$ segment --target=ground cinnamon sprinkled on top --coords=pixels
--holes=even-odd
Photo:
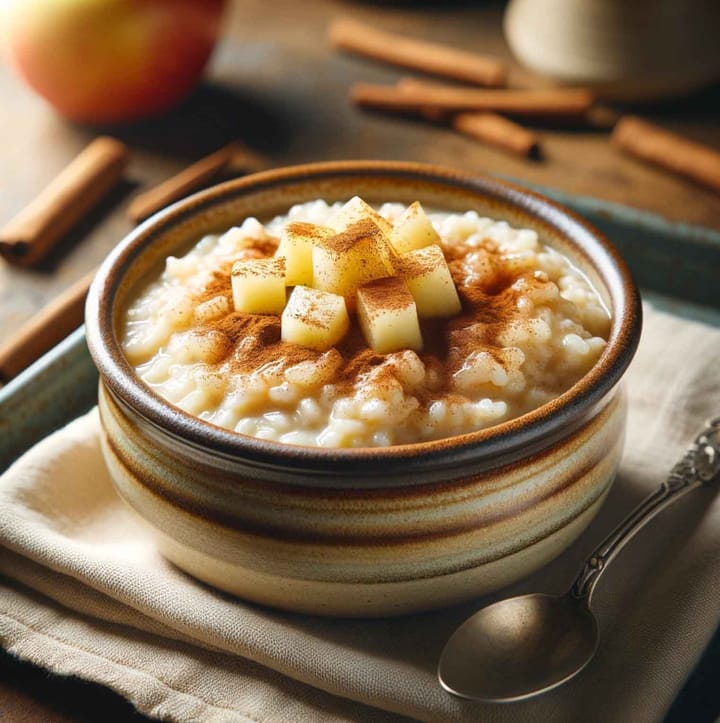
[[[285,227],[288,233],[294,234],[301,236],[318,240],[326,238],[328,234],[328,228],[314,224],[303,222],[296,222],[292,223],[288,223]]]
[[[485,285],[467,283],[467,275],[459,259],[448,264],[464,308],[458,316],[447,319],[425,319],[420,321],[425,347],[419,355],[426,362],[439,364],[444,370],[442,389],[448,389],[450,380],[457,366],[449,356],[449,348],[457,349],[454,358],[463,358],[478,348],[491,348],[497,344],[497,337],[518,314],[517,301],[520,293],[511,287],[517,278],[499,270]],[[231,344],[225,359],[233,373],[249,373],[270,363],[280,361],[287,367],[306,361],[318,360],[322,353],[280,340],[280,316],[261,314],[245,314],[233,311],[223,318],[206,322],[203,327],[226,334]],[[338,372],[337,383],[347,390],[355,381],[383,362],[386,357],[372,351],[356,325],[336,347],[344,361]],[[230,281],[232,262],[223,265],[213,274],[212,281],[198,294],[193,297],[193,304],[198,305],[219,295],[225,295],[231,303]],[[403,281],[395,276],[370,282],[373,289],[384,291],[385,303],[391,307],[406,304],[406,296],[398,302],[398,287],[404,289]],[[265,245],[244,251],[244,257],[262,258],[269,250],[274,252],[275,244]],[[529,284],[539,283],[528,274]],[[505,365],[506,361],[498,357],[498,363]],[[491,250],[491,255],[500,256],[496,250]]]
[[[404,281],[398,277],[388,277],[372,281],[363,286],[363,290],[371,295],[373,303],[373,307],[368,310],[369,315],[377,314],[379,310],[402,310],[413,304],[413,299]]]
[[[371,219],[364,219],[351,225],[343,232],[339,233],[324,241],[324,246],[330,250],[337,254],[346,254],[352,248],[365,239],[371,238],[382,237],[383,235],[379,227]]]

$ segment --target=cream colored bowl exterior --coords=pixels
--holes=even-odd
[[[193,463],[184,450],[171,440],[144,434],[133,415],[101,385],[100,402],[104,452],[118,492],[156,532],[162,553],[181,568],[209,584],[252,601],[306,613],[345,616],[376,616],[405,614],[460,602],[512,583],[554,558],[580,534],[596,513],[615,475],[622,449],[626,414],[624,396],[619,390],[594,417],[545,450],[519,462],[467,478],[440,483],[387,489],[333,490],[307,486],[273,484],[233,475],[232,464]]]

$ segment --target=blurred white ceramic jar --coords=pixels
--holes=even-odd
[[[506,11],[504,24],[507,41],[518,60],[532,70],[560,83],[592,87],[603,97],[627,100],[650,100],[686,94],[720,79],[720,0],[510,0]]]

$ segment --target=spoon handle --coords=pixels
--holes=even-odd
[[[666,481],[661,484],[659,488],[646,497],[593,552],[576,578],[571,589],[572,596],[589,603],[597,582],[606,566],[633,536],[659,512],[691,490],[711,481],[720,475],[720,417],[716,417],[708,422],[691,447],[672,469]]]

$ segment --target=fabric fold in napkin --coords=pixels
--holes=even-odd
[[[657,487],[708,417],[720,414],[720,330],[648,308],[640,349],[625,382],[631,404],[626,449],[618,479],[600,513],[580,539],[556,561],[509,589],[461,606],[410,617],[378,620],[326,619],[280,612],[230,597],[192,579],[159,556],[147,531],[115,494],[101,458],[96,410],[36,445],[0,477],[0,644],[20,657],[58,673],[77,675],[113,688],[149,716],[178,721],[241,721],[264,722],[331,721],[536,721],[613,720],[656,721],[668,710],[720,620],[720,555],[720,500],[716,486],[698,490],[661,514],[622,552],[600,582],[593,605],[602,631],[599,650],[587,669],[569,683],[532,700],[508,704],[473,703],[449,696],[437,683],[435,668],[442,646],[458,624],[479,607],[499,597],[533,591],[563,592],[590,551],[643,496]]]

